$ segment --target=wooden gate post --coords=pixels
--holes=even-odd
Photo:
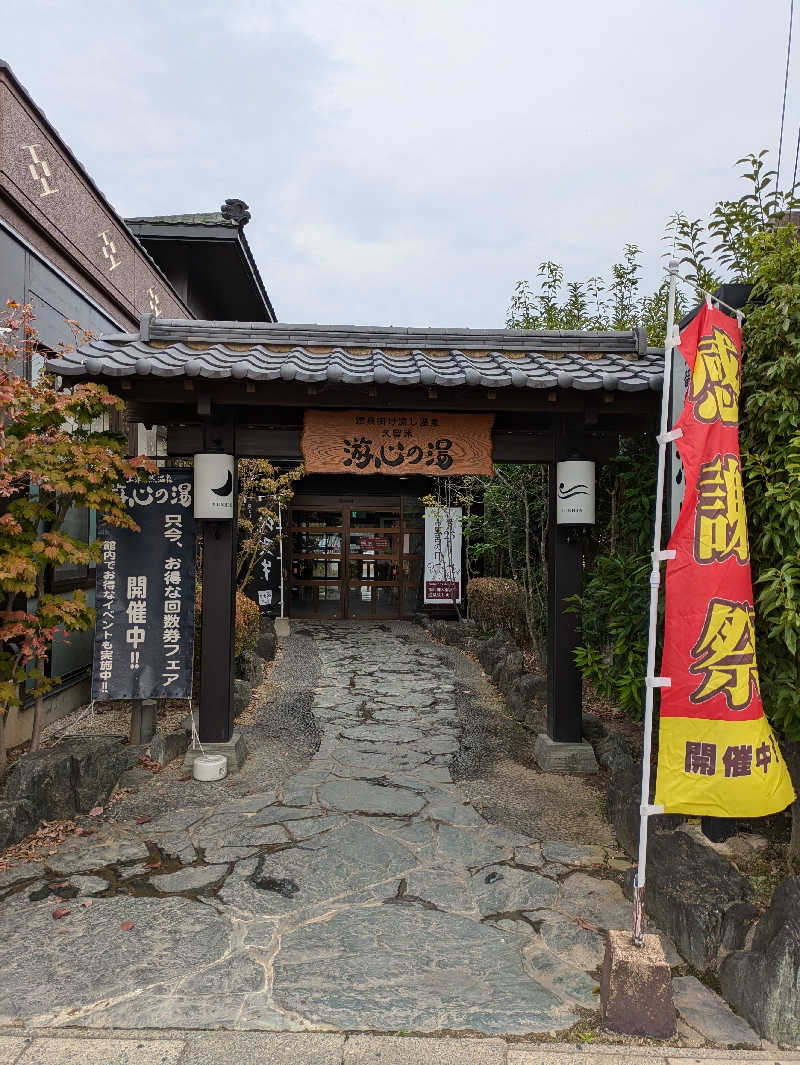
[[[578,642],[578,615],[566,612],[569,597],[580,593],[582,585],[582,537],[575,526],[556,525],[557,480],[555,463],[568,459],[582,450],[582,435],[579,430],[571,434],[562,420],[555,430],[553,461],[550,466],[548,557],[548,656],[547,679],[548,702],[547,727],[550,739],[557,742],[582,743],[582,678],[573,658]]]
[[[199,739],[202,743],[228,743],[233,731],[233,684],[234,662],[237,516],[238,476],[233,477],[233,520],[203,521],[202,608],[202,643],[200,669]],[[206,452],[219,452],[235,455],[235,431],[233,418],[218,422],[210,421],[204,426],[204,445]]]

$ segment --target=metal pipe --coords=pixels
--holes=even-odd
[[[279,529],[279,555],[280,577],[280,617],[284,619],[284,577],[283,554],[282,519],[282,509],[279,503],[278,521]]]
[[[633,894],[633,942],[638,947],[643,946],[644,923],[644,901],[649,817],[656,812],[649,801],[654,687],[663,685],[663,678],[655,678],[655,663],[660,577],[662,525],[662,520],[672,361],[675,299],[679,262],[673,258],[668,267],[670,277],[660,426],[652,562],[650,581],[650,593],[643,750],[638,865]]]

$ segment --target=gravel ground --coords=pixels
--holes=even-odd
[[[244,735],[249,755],[242,769],[220,786],[194,781],[186,778],[182,758],[172,762],[153,777],[150,788],[132,790],[114,806],[114,820],[121,821],[144,815],[157,817],[174,807],[213,805],[221,801],[225,793],[221,789],[227,785],[236,786],[238,794],[247,791],[252,780],[262,790],[265,781],[276,787],[306,767],[319,746],[320,736],[311,709],[314,688],[320,671],[319,659],[311,639],[300,632],[281,643],[276,659],[268,665],[265,682],[255,691],[250,707],[237,719],[236,728]]]

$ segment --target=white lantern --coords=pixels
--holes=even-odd
[[[214,454],[195,454],[194,459],[194,515],[196,519],[233,519],[235,460],[231,454]]]
[[[557,525],[589,525],[595,523],[595,465],[593,461],[583,460],[569,460],[556,463],[556,492],[557,498],[556,513]]]

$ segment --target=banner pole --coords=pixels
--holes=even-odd
[[[652,563],[650,582],[649,624],[646,675],[646,682],[638,863],[633,894],[633,943],[642,948],[644,940],[644,909],[649,816],[663,812],[661,807],[651,806],[649,798],[654,688],[669,686],[669,679],[655,676],[655,665],[659,590],[661,578],[660,564],[668,555],[661,550],[663,504],[667,445],[673,437],[668,432],[671,381],[672,353],[675,346],[674,327],[675,298],[679,264],[677,260],[671,259],[668,265],[670,279],[665,343],[660,430],[658,437],[658,458]]]
[[[278,514],[279,548],[280,584],[280,618],[284,618],[285,614],[284,587],[283,550],[282,512],[281,506],[279,501]]]

